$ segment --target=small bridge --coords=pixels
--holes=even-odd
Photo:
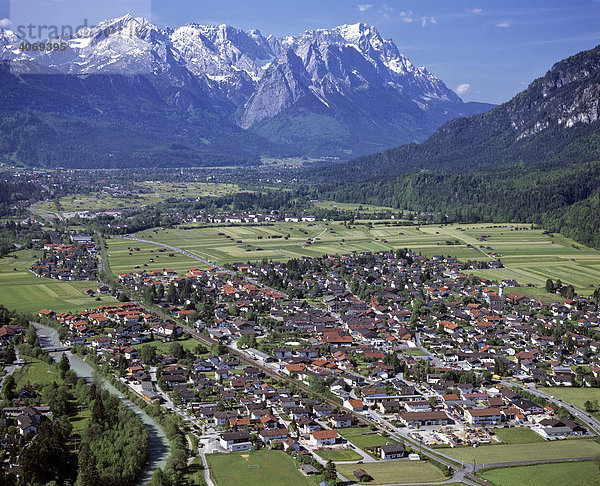
[[[49,353],[58,352],[62,352],[69,351],[73,348],[70,346],[55,346],[57,347],[52,347],[42,348]]]

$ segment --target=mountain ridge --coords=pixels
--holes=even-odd
[[[61,38],[68,46],[66,51],[24,52],[15,47],[21,40],[9,30],[0,31],[0,54],[13,73],[23,79],[30,74],[43,74],[85,76],[153,76],[160,89],[147,92],[149,97],[161,96],[165,109],[176,109],[186,113],[203,112],[232,131],[235,125],[256,142],[264,141],[264,150],[258,149],[254,155],[349,157],[413,141],[423,141],[444,122],[452,118],[486,110],[493,105],[465,103],[441,81],[422,67],[415,67],[390,39],[383,39],[375,27],[364,24],[347,24],[330,29],[319,29],[281,38],[263,34],[256,30],[245,31],[228,25],[212,26],[191,23],[178,27],[159,28],[147,20],[128,15],[105,21],[87,31]],[[235,147],[229,147],[233,158],[241,153]],[[102,112],[111,112],[104,105],[95,108]],[[100,101],[106,93],[92,93]],[[316,119],[318,129],[312,128]]]

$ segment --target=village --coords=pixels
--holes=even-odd
[[[470,274],[464,263],[452,258],[426,258],[407,250],[334,256],[277,262],[238,263],[230,268],[193,268],[181,275],[171,270],[141,270],[117,275],[121,291],[142,295],[157,311],[131,301],[74,314],[41,309],[38,316],[62,324],[62,343],[109,365],[117,377],[139,396],[181,415],[198,435],[203,453],[239,451],[268,447],[287,450],[304,458],[303,474],[321,473],[327,458],[348,455],[362,461],[421,459],[419,447],[454,447],[500,443],[501,429],[524,428],[546,440],[592,436],[585,420],[535,399],[528,391],[531,385],[598,387],[598,342],[591,338],[599,316],[594,304],[584,298],[567,299],[563,304],[549,304],[518,294],[518,281],[505,281],[499,286]],[[35,431],[35,415],[25,401],[22,407],[3,411],[16,418],[22,435]],[[7,346],[21,330],[5,326],[0,329],[0,343]],[[87,253],[71,251],[71,255],[86,259]],[[51,246],[47,256],[64,249]]]

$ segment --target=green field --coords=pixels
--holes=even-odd
[[[231,227],[217,226],[198,228],[179,228],[163,230],[149,230],[139,233],[139,237],[183,248],[198,256],[219,264],[260,260],[264,258],[283,261],[304,256],[321,256],[325,254],[343,254],[355,251],[377,251],[404,248],[409,248],[428,257],[435,255],[448,255],[464,260],[489,260],[499,258],[507,268],[473,271],[477,275],[493,280],[516,279],[521,285],[532,284],[531,288],[507,289],[507,293],[513,291],[548,300],[561,300],[561,296],[546,293],[544,289],[546,278],[560,279],[566,284],[573,284],[577,292],[588,296],[600,280],[600,251],[580,245],[560,235],[549,235],[540,230],[531,230],[530,226],[522,224],[504,224],[397,226],[388,224],[354,225],[348,228],[339,222],[303,222],[235,226]],[[483,235],[489,235],[485,243],[478,240]],[[445,244],[456,241],[460,244]],[[309,238],[314,239],[307,245]]]
[[[505,444],[480,446],[476,448],[466,447],[444,450],[445,454],[459,460],[471,463],[474,459],[479,464],[489,464],[516,461],[530,461],[544,459],[575,459],[581,457],[592,457],[600,455],[600,444],[592,440],[577,439],[573,440],[556,441],[533,444]]]
[[[385,445],[389,443],[397,443],[397,441],[391,438],[384,437],[378,433],[372,433],[369,428],[363,427],[350,427],[346,428],[336,429],[338,433],[358,447],[362,449],[366,447],[375,447]]]
[[[202,197],[219,197],[239,192],[240,188],[235,184],[192,182],[181,182],[175,183],[154,181],[137,183],[138,187],[142,189],[141,194],[117,195],[112,195],[95,192],[62,197],[59,201],[60,205],[60,212],[92,211],[107,210],[111,209],[115,210],[159,203],[167,199],[182,199]],[[45,201],[36,206],[36,210],[55,212],[59,210],[53,201]]]
[[[201,262],[188,257],[180,253],[169,250],[165,252],[158,252],[159,246],[148,243],[143,243],[135,241],[115,238],[105,240],[107,247],[106,253],[111,271],[116,274],[120,273],[135,272],[139,271],[143,269],[148,271],[166,269],[175,271],[181,274],[185,274],[191,268],[195,268],[204,269],[208,267]],[[134,248],[139,248],[139,251],[135,251]],[[170,258],[170,254],[175,255]],[[150,262],[151,258],[155,262]],[[136,266],[140,268],[133,268]]]
[[[593,401],[594,400],[600,400],[600,389],[594,388],[556,387],[540,387],[539,390],[547,394],[554,396],[583,410],[586,410],[584,405],[587,400]]]
[[[483,472],[478,475],[498,486],[520,486],[524,485],[531,486],[561,485],[568,484],[571,486],[596,485],[600,484],[600,475],[598,469],[597,463],[590,461],[578,462],[543,464],[495,469]]]
[[[212,478],[217,486],[232,486],[249,485],[272,486],[290,485],[299,486],[309,486],[314,484],[300,473],[293,461],[288,455],[280,451],[260,450],[262,451],[249,451],[245,453],[213,454],[207,454],[206,456]]]
[[[326,460],[339,461],[354,461],[361,460],[362,456],[356,452],[351,449],[338,449],[334,450],[326,449],[319,449],[315,451],[317,455]]]
[[[18,390],[27,385],[31,385],[35,383],[42,385],[46,385],[55,381],[60,382],[60,376],[58,370],[53,366],[34,358],[27,357],[27,363],[13,374],[17,385],[17,390]]]
[[[507,444],[518,444],[541,443],[546,441],[541,436],[528,428],[524,427],[515,427],[513,428],[495,428],[494,430],[495,434]]]
[[[76,312],[101,305],[117,303],[116,299],[106,295],[99,296],[100,300],[98,301],[84,293],[85,289],[90,288],[95,289],[98,283],[90,281],[81,281],[65,282],[40,278],[31,273],[29,269],[36,260],[33,255],[41,255],[41,251],[26,250],[13,253],[18,259],[7,257],[0,259],[0,303],[4,305],[11,310],[22,312],[36,312],[44,307],[57,312]]]
[[[442,472],[436,467],[425,461],[386,461],[386,462],[355,464],[337,464],[337,471],[349,480],[356,480],[353,471],[360,468],[366,471],[374,480],[366,483],[381,484],[436,482],[440,481],[444,479]]]

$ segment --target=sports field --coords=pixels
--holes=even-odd
[[[143,269],[148,271],[166,269],[175,271],[181,274],[186,272],[191,268],[207,268],[207,266],[201,262],[190,258],[180,253],[167,249],[167,251],[159,252],[160,246],[128,240],[115,238],[105,240],[107,247],[105,253],[108,259],[111,271],[116,274],[120,273],[135,272],[139,271]]]
[[[580,245],[560,235],[551,235],[525,224],[429,225],[416,226],[376,225],[352,225],[348,227],[340,222],[278,223],[267,225],[216,226],[201,228],[180,228],[160,230],[149,230],[139,233],[139,237],[183,248],[194,254],[219,264],[260,260],[264,258],[283,261],[304,256],[321,256],[325,254],[344,254],[356,251],[375,251],[408,248],[429,257],[436,255],[452,256],[464,260],[500,260],[508,268],[473,271],[476,275],[494,280],[515,279],[522,285],[531,284],[535,287],[523,287],[506,290],[548,300],[562,300],[559,295],[546,293],[544,289],[547,277],[573,285],[580,295],[589,295],[600,282],[600,251]],[[485,234],[485,241],[480,241]]]
[[[510,428],[495,428],[494,430],[495,434],[507,444],[518,444],[541,443],[546,441],[538,434],[526,427],[512,427]]]
[[[439,482],[444,479],[442,472],[436,467],[425,461],[409,461],[390,461],[373,463],[355,464],[337,464],[337,471],[347,479],[353,481],[356,479],[353,473],[356,469],[363,469],[374,479],[364,484],[386,484]]]
[[[57,312],[75,312],[105,304],[118,302],[109,295],[98,295],[99,300],[84,293],[85,289],[91,288],[95,289],[98,284],[92,281],[79,281],[65,282],[41,278],[37,277],[29,271],[30,266],[37,260],[34,255],[41,255],[41,251],[23,250],[12,254],[18,258],[7,257],[0,259],[0,303],[4,305],[11,310],[22,312],[36,312],[44,307]]]
[[[494,469],[480,473],[479,476],[491,482],[497,486],[536,486],[559,485],[567,484],[571,486],[597,485],[600,484],[600,476],[597,463],[590,461],[576,462],[532,465],[497,469]]]
[[[600,444],[592,440],[580,439],[567,440],[530,444],[505,444],[480,446],[476,448],[470,447],[464,447],[445,450],[444,453],[456,459],[471,463],[474,459],[478,464],[489,464],[516,461],[530,461],[544,459],[574,459],[582,457],[594,457],[600,455]]]
[[[288,455],[280,451],[260,450],[262,451],[249,451],[240,453],[218,454],[207,454],[206,457],[212,478],[217,486],[235,486],[246,485],[277,486],[286,485],[309,486],[313,483],[300,473],[293,461]]]

